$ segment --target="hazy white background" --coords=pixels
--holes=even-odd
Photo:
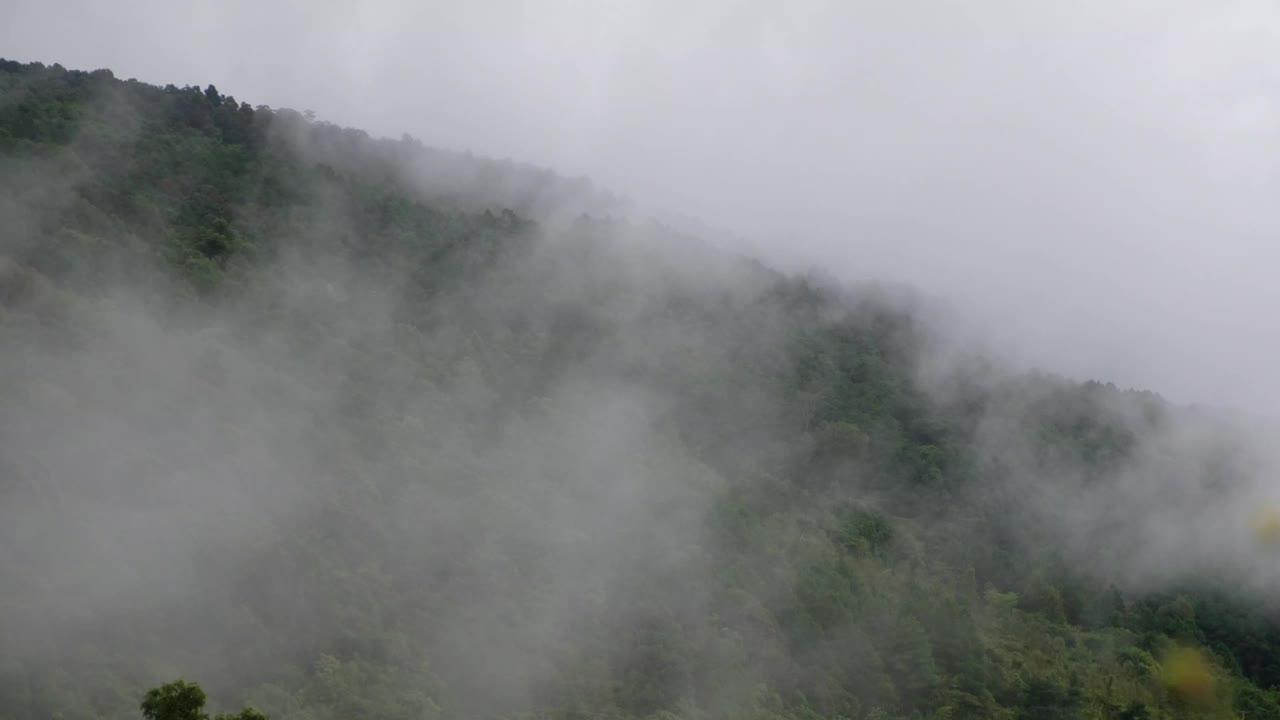
[[[1156,389],[1173,398],[1273,411],[1279,406],[1280,286],[1275,281],[1280,242],[1280,4],[1274,2],[1016,1],[771,2],[673,1],[423,2],[6,0],[0,6],[0,55],[85,69],[110,67],[118,76],[162,84],[209,84],[251,103],[313,110],[323,119],[396,137],[405,131],[434,145],[525,161],[590,178],[647,206],[692,216],[742,234],[779,264],[820,266],[843,277],[878,276],[911,282],[976,317],[1006,350],[1049,369]]]

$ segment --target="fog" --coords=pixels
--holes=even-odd
[[[1280,9],[1270,2],[896,3],[843,2],[767,3],[484,2],[480,3],[106,2],[10,0],[0,39],[8,57],[112,70],[150,82],[217,86],[253,103],[315,110],[322,119],[396,137],[405,131],[431,145],[528,162],[587,177],[649,209],[726,229],[777,264],[817,265],[844,278],[872,276],[902,280],[951,303],[1015,360],[1069,373],[1156,389],[1174,399],[1271,411],[1280,400],[1280,383],[1269,369],[1280,339],[1259,317],[1280,300],[1271,269],[1280,255],[1276,244],[1280,98]]]
[[[627,197],[625,205],[560,182],[528,201],[536,226],[502,212],[458,218],[429,207],[439,195],[465,207],[518,197],[532,176],[493,174],[406,141],[377,143],[277,112],[262,143],[303,169],[288,203],[255,184],[234,209],[245,228],[285,228],[222,275],[232,290],[205,303],[177,273],[127,262],[75,270],[102,282],[84,294],[45,278],[35,240],[88,267],[110,244],[63,227],[87,167],[35,155],[0,166],[0,328],[11,341],[0,357],[0,539],[0,602],[5,692],[56,695],[25,675],[127,659],[83,686],[104,708],[137,704],[100,699],[183,673],[290,718],[309,702],[357,717],[379,712],[341,703],[383,693],[409,717],[482,716],[609,696],[639,715],[687,701],[730,716],[753,703],[757,680],[825,690],[813,667],[868,681],[864,702],[911,705],[910,671],[857,655],[898,646],[912,615],[892,602],[943,591],[970,623],[986,587],[942,575],[998,565],[979,556],[1010,537],[1033,558],[1042,549],[1137,596],[1206,577],[1267,603],[1280,579],[1249,518],[1276,501],[1273,426],[1162,408],[1157,421],[1138,400],[1008,371],[1019,365],[1156,390],[1173,400],[1275,413],[1280,384],[1270,367],[1280,336],[1272,329],[1280,114],[1272,47],[1280,47],[1280,10],[1266,4],[1074,3],[1068,10],[1020,3],[744,4],[610,3],[484,4],[44,3],[11,0],[0,20],[1,54],[161,84],[212,85],[244,102],[313,111],[322,120],[437,147],[545,166]],[[413,221],[382,233],[343,176],[367,172],[427,201]],[[643,222],[651,214],[789,270],[817,270],[846,289],[813,287]],[[886,557],[846,537],[849,505],[893,516]],[[915,288],[919,326],[897,314],[900,284]],[[574,221],[583,207],[629,213],[628,222]],[[1000,360],[989,374],[969,366],[974,343]],[[810,634],[791,609],[838,618]],[[125,110],[119,133],[141,131]]]
[[[455,284],[440,282],[429,304],[420,302],[409,262],[380,270],[355,264],[331,243],[354,230],[337,202],[308,217],[305,231],[281,241],[285,258],[255,275],[242,296],[198,307],[119,281],[94,302],[64,292],[13,262],[0,263],[0,282],[16,320],[5,328],[13,342],[0,365],[5,411],[0,417],[4,503],[0,505],[3,671],[8,679],[117,655],[127,692],[172,675],[194,675],[223,696],[298,672],[337,673],[349,655],[376,657],[414,678],[447,684],[447,694],[392,698],[415,717],[438,717],[440,700],[459,718],[527,705],[568,688],[562,667],[574,668],[577,693],[606,688],[621,664],[644,661],[624,643],[599,649],[591,639],[625,634],[656,617],[678,617],[690,633],[709,633],[706,516],[726,483],[672,429],[694,421],[671,367],[692,356],[706,363],[683,371],[729,374],[726,352],[744,327],[712,329],[669,315],[673,296],[705,307],[727,295],[746,308],[766,286],[752,266],[686,248],[651,251],[636,238],[591,236],[593,253],[575,255],[572,232],[507,252],[495,266]],[[707,411],[717,422],[698,431],[704,439],[735,429],[733,452],[748,465],[768,443],[792,441],[778,429],[779,400],[747,389]],[[764,312],[745,314],[754,348],[781,347],[783,326]],[[288,718],[289,699],[259,686],[250,699]],[[726,673],[723,703],[742,703],[750,689]],[[35,206],[12,203],[3,214],[17,226]],[[119,688],[81,674],[78,681],[109,695]],[[103,702],[113,713],[137,702]],[[5,255],[23,249],[6,240]]]

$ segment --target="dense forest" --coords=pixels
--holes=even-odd
[[[0,718],[207,719],[203,705],[253,708],[219,718],[291,720],[449,718],[839,719],[1280,718],[1280,622],[1273,548],[1280,524],[1261,515],[1269,451],[1256,420],[1174,405],[1151,393],[1004,369],[956,347],[908,295],[780,273],[629,213],[615,197],[549,172],[370,136],[290,110],[249,105],[212,87],[159,87],[95,72],[0,60]]]

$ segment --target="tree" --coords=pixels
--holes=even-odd
[[[181,679],[152,689],[147,692],[141,705],[141,709],[146,720],[207,720],[208,716],[203,710],[207,697],[198,684],[189,683]]]
[[[179,679],[148,691],[140,705],[145,720],[209,720],[209,716],[204,710],[207,695],[199,685]],[[235,714],[218,714],[211,720],[268,720],[265,715],[251,708],[245,708]]]

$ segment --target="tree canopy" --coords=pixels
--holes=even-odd
[[[260,708],[275,720],[358,718],[753,718],[772,720],[950,718],[1280,718],[1280,626],[1266,588],[1247,588],[1212,556],[1135,563],[1147,531],[1137,517],[1172,517],[1204,498],[1225,497],[1256,476],[1235,424],[1108,384],[1008,372],[974,358],[954,359],[940,377],[928,362],[942,355],[926,320],[877,287],[848,288],[773,271],[656,224],[625,219],[616,198],[545,171],[432,149],[408,137],[390,141],[198,87],[158,86],[54,66],[0,61],[0,397],[0,717],[207,720],[205,689],[174,676],[199,677],[216,700]],[[264,720],[251,708],[214,720]]]

